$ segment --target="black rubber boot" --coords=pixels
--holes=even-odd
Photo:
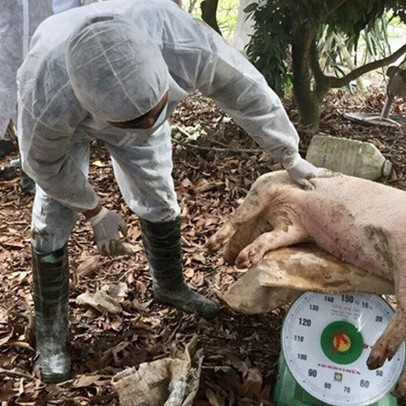
[[[20,183],[22,190],[26,193],[30,195],[35,195],[36,188],[36,184],[35,183],[25,172],[21,171],[20,176]]]
[[[181,257],[180,230],[180,218],[176,219],[168,222],[154,223],[141,219],[140,218],[143,243],[153,279],[153,287],[155,299],[161,303],[170,304],[188,313],[192,313],[196,312],[206,319],[212,319],[218,315],[218,308],[215,303],[190,289],[183,277]]]
[[[33,269],[33,293],[36,323],[36,334],[37,364],[40,368],[43,381],[55,383],[64,381],[70,378],[71,360],[66,348],[68,331],[68,307],[69,285],[69,269],[66,244],[64,247],[48,254],[41,254],[32,247]]]

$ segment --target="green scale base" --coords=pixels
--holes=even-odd
[[[278,370],[278,379],[273,392],[272,400],[276,405],[281,406],[331,406],[316,399],[303,389],[294,379],[286,365],[283,355],[281,355],[279,359]],[[369,406],[398,406],[397,398],[393,394],[388,394],[379,401],[368,405]],[[357,406],[367,406],[365,404]]]

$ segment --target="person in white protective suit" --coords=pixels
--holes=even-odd
[[[260,73],[242,56],[209,27],[169,1],[163,0],[138,1],[122,0],[117,2],[108,1],[74,9],[47,19],[36,32],[29,55],[18,73],[20,141],[23,167],[38,185],[34,203],[32,221],[32,249],[34,274],[35,309],[42,321],[37,326],[37,344],[38,360],[44,380],[56,382],[69,378],[70,362],[66,347],[68,323],[67,309],[69,272],[66,247],[67,241],[78,215],[82,213],[91,223],[98,248],[103,254],[112,255],[128,254],[118,232],[125,234],[126,224],[120,215],[101,206],[98,196],[88,182],[89,142],[93,137],[103,140],[111,155],[115,176],[126,203],[140,218],[143,242],[153,279],[154,296],[158,301],[175,306],[188,313],[195,312],[207,319],[215,317],[218,311],[216,304],[190,289],[185,282],[182,271],[180,236],[180,212],[171,174],[172,166],[170,127],[167,120],[179,102],[197,89],[205,96],[211,98],[257,141],[273,158],[282,163],[295,181],[305,185],[309,178],[321,175],[320,171],[298,155],[298,136],[279,99],[269,87]]]
[[[16,79],[17,71],[28,51],[30,40],[35,30],[40,23],[55,12],[59,12],[80,5],[80,0],[1,0],[0,9],[0,64],[1,68],[0,77],[0,141],[4,136],[10,121],[16,124],[17,112],[17,86]],[[35,185],[22,173],[21,180],[21,184],[24,190],[31,191],[35,189]]]
[[[53,0],[52,4],[53,10],[55,14],[68,10],[72,8],[80,6],[82,4],[81,0]]]

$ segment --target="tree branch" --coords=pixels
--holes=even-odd
[[[34,380],[36,379],[35,376],[32,376],[27,373],[20,371],[16,368],[15,368],[11,370],[3,368],[0,368],[0,375],[4,375],[19,378],[24,378],[30,380]]]
[[[339,78],[328,76],[332,88],[339,88],[348,84],[353,80],[366,73],[379,68],[383,66],[387,65],[395,61],[406,52],[406,44],[405,44],[391,55],[385,58],[369,63],[358,68],[352,71],[343,77]]]
[[[334,2],[330,0],[328,3],[328,12],[323,15],[325,16],[322,16],[322,22],[326,22],[324,21],[332,14],[336,12],[336,10],[347,0],[337,0]]]
[[[206,147],[192,144],[179,141],[173,138],[172,137],[172,142],[173,142],[181,146],[186,148],[190,148],[203,151],[227,152],[234,153],[251,153],[256,154],[265,152],[265,150],[261,149],[257,149],[235,148],[230,148]]]
[[[337,10],[346,0],[330,0],[328,4],[328,8],[324,14],[320,13],[318,16],[318,23],[320,24],[324,24],[327,18]],[[289,11],[292,9],[288,6],[286,6],[288,16],[289,14],[293,21],[295,21],[297,27],[302,28],[304,27],[303,22],[302,15],[295,10],[293,11],[295,12]]]
[[[313,39],[311,44],[310,51],[310,63],[313,74],[316,84],[317,87],[323,87],[328,86],[329,80],[330,82],[330,77],[325,75],[322,70],[320,66],[319,60],[319,56],[317,50],[317,44],[315,39]]]

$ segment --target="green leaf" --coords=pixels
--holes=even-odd
[[[246,13],[250,13],[256,10],[258,6],[258,4],[256,3],[252,3],[250,4],[246,7],[245,7],[243,11]]]

